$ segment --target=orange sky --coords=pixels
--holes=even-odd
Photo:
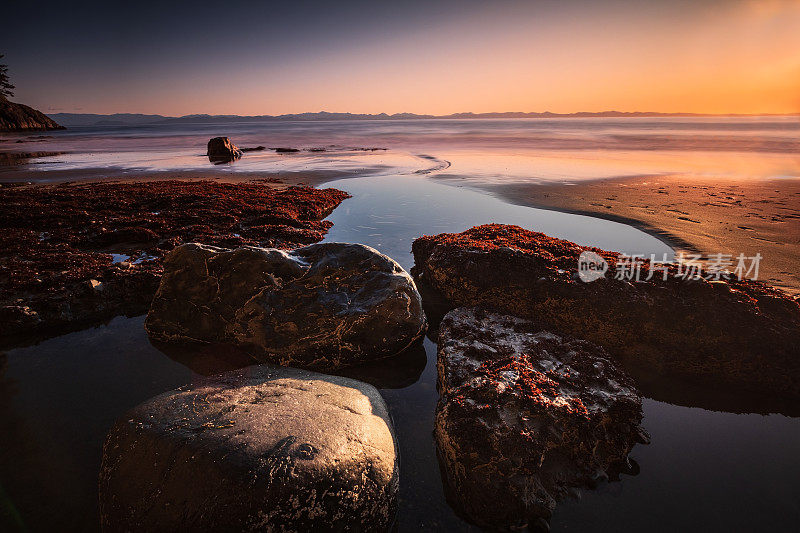
[[[717,113],[800,113],[800,0],[728,1],[698,0],[694,2],[614,2],[493,4],[452,11],[421,24],[367,28],[325,28],[323,20],[314,21],[326,39],[288,35],[278,44],[261,45],[257,32],[240,43],[233,34],[227,61],[201,60],[215,50],[198,35],[192,47],[176,44],[133,53],[129,62],[118,56],[104,67],[102,54],[91,60],[96,68],[78,66],[79,79],[72,65],[61,63],[45,70],[46,62],[11,70],[18,88],[17,100],[54,112],[136,112],[175,115],[194,113],[256,115],[313,111],[449,113],[467,111],[544,111],[563,112],[608,110]]]

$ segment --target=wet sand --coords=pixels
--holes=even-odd
[[[796,295],[800,293],[800,179],[752,181],[712,180],[678,175],[670,176],[623,178],[584,181],[573,184],[560,183],[514,184],[483,186],[475,185],[513,203],[595,216],[630,224],[661,238],[678,252],[701,253],[704,260],[711,254],[731,254],[734,258],[742,253],[749,257],[762,254],[758,279]]]

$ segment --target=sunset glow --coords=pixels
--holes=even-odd
[[[487,4],[472,3],[437,6],[411,5],[336,9],[326,4],[312,5],[287,17],[274,7],[243,7],[221,25],[211,9],[167,9],[160,13],[120,11],[117,24],[92,27],[89,39],[85,13],[76,13],[73,26],[54,18],[43,23],[68,36],[62,47],[44,50],[32,34],[12,35],[25,27],[12,28],[5,57],[14,72],[19,100],[52,112],[114,113],[133,112],[178,115],[194,113],[257,115],[292,113],[322,110],[359,113],[404,112],[446,114],[457,112],[526,111],[576,112],[609,110],[714,113],[800,113],[800,1],[757,1],[649,2],[552,2]],[[107,46],[102,43],[122,34],[131,37],[128,46]],[[192,17],[191,30],[173,31],[172,22]],[[83,62],[77,69],[68,59],[78,54]]]

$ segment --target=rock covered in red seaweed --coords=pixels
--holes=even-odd
[[[307,187],[278,187],[254,183],[238,184],[203,181],[150,181],[44,185],[5,184],[0,187],[0,334],[4,344],[73,327],[99,322],[120,314],[143,314],[148,309],[162,272],[161,259],[176,246],[189,241],[228,246],[256,245],[291,248],[320,241],[332,223],[322,220],[349,195],[334,189],[315,189]]]
[[[513,226],[489,224],[460,233],[421,237],[412,244],[416,264],[412,271],[419,285],[435,291],[452,307],[478,305],[537,321],[551,330],[596,342],[630,367],[687,377],[706,383],[790,397],[800,397],[800,304],[785,293],[754,281],[725,277],[718,281],[677,279],[674,265],[665,281],[660,272],[647,282],[649,261],[643,263],[640,283],[616,279],[614,273],[619,254],[583,246]],[[595,251],[609,263],[609,270],[599,280],[584,284],[578,276],[578,258],[585,249]]]
[[[188,243],[173,250],[165,260],[165,272],[145,323],[148,334],[157,341],[173,343],[222,343],[242,347],[260,361],[321,371],[330,371],[399,354],[424,336],[426,325],[421,298],[411,277],[395,261],[371,248],[360,244],[321,243],[289,251],[251,247],[231,250]]]
[[[576,488],[593,486],[599,479],[616,478],[620,472],[636,471],[627,456],[635,443],[649,440],[640,424],[642,417],[641,400],[630,379],[611,362],[603,349],[589,342],[567,338],[545,331],[530,321],[473,308],[458,308],[448,313],[441,323],[437,363],[440,398],[437,408],[435,434],[440,463],[451,503],[474,523],[493,529],[506,529],[536,524],[537,520],[548,519],[558,500]]]

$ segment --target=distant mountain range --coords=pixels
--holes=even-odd
[[[473,119],[496,118],[504,119],[527,118],[594,118],[664,117],[753,116],[739,114],[719,115],[688,113],[626,112],[617,111],[568,113],[532,112],[457,113],[448,115],[424,115],[409,113],[385,114],[372,114],[333,113],[323,112],[276,115],[261,115],[253,116],[196,114],[177,117],[156,115],[121,113],[107,115],[99,114],[54,113],[47,116],[64,126],[130,126],[164,124],[217,123],[242,122],[294,121],[340,120],[387,120],[410,119]]]

